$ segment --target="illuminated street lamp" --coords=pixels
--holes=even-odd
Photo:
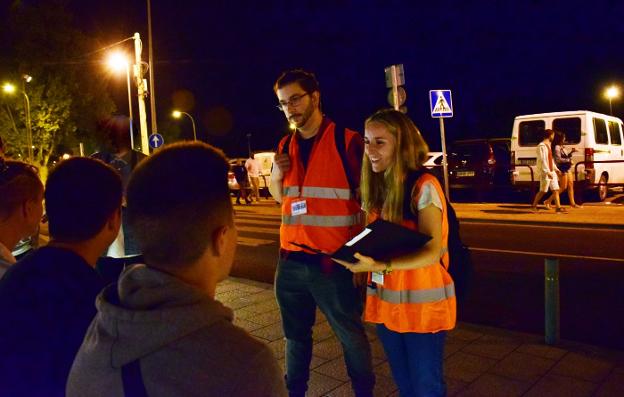
[[[619,87],[612,85],[605,90],[604,94],[607,99],[608,99],[609,103],[610,111],[610,115],[613,115],[612,108],[612,99],[616,99],[619,97],[620,93]]]
[[[177,119],[181,118],[182,115],[185,115],[190,118],[190,119],[192,123],[193,133],[194,138],[195,142],[197,140],[196,133],[196,128],[194,119],[189,113],[177,110],[175,110],[172,112],[172,116]]]
[[[30,103],[28,95],[26,93],[26,88],[25,84],[32,81],[32,76],[24,74],[22,77],[22,88],[21,92],[24,98],[24,105],[26,122],[28,154],[29,162],[32,164],[34,160],[33,148],[34,150],[32,135],[32,130],[30,108]],[[8,83],[3,83],[3,92],[11,95],[15,93],[17,89],[14,84]]]
[[[130,73],[130,67],[129,62],[127,58],[123,53],[116,52],[109,55],[108,62],[109,67],[114,71],[121,72],[125,69],[127,80],[128,101],[129,111],[129,129],[131,145],[131,148],[134,149],[133,119],[132,100],[131,92]]]

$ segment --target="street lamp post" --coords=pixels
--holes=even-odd
[[[119,71],[125,69],[126,74],[127,86],[128,97],[129,115],[129,128],[131,147],[134,151],[133,116],[132,101],[131,89],[130,72],[130,66],[128,61],[126,57],[120,53],[114,53],[110,55],[108,62],[110,66],[114,70]]]
[[[26,92],[25,85],[26,83],[31,81],[32,77],[28,75],[23,75],[22,78],[23,78],[21,94],[23,95],[24,99],[25,121],[26,128],[27,134],[27,142],[28,158],[30,163],[33,164],[34,160],[33,146],[30,104],[29,98]],[[17,90],[15,86],[9,83],[5,83],[3,86],[3,91],[8,94],[13,94]]]
[[[612,85],[605,90],[605,96],[608,100],[609,101],[610,115],[613,115],[612,106],[612,100],[618,98],[620,93],[618,87],[614,85]]]
[[[178,119],[183,115],[185,115],[191,119],[193,131],[193,136],[195,141],[197,140],[196,133],[196,127],[194,119],[189,113],[177,110],[175,110],[172,112],[172,116],[177,119]]]

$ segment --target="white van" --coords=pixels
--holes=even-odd
[[[273,161],[275,156],[275,152],[268,151],[266,152],[258,152],[254,154],[254,158],[259,162],[261,171],[260,180],[259,179],[260,188],[267,198],[269,194],[268,188],[270,184],[270,178]]]
[[[622,120],[615,117],[589,111],[566,111],[519,116],[515,118],[511,140],[512,164],[529,165],[536,174],[536,147],[542,139],[542,132],[546,129],[560,130],[566,134],[566,149],[576,148],[572,158],[573,165],[572,172],[576,163],[584,162],[611,160],[619,160],[623,162],[611,163],[585,163],[578,166],[576,179],[588,183],[589,187],[596,188],[596,199],[602,201],[607,197],[608,189],[606,184],[624,184],[624,142]],[[528,167],[516,166],[513,176],[514,185],[529,185],[531,181],[531,175]]]

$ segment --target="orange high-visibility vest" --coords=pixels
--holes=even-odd
[[[290,242],[301,244],[329,253],[334,252],[346,242],[363,230],[360,203],[353,197],[340,155],[336,147],[334,134],[335,124],[331,122],[322,124],[321,128],[326,125],[323,131],[318,132],[312,147],[306,170],[304,168],[299,152],[298,138],[291,139],[287,150],[291,160],[291,170],[284,175],[282,195],[282,221],[280,229],[280,245],[282,249],[293,251],[303,250]],[[307,213],[302,215],[292,215],[292,203],[302,200],[306,201]],[[352,139],[361,139],[357,133],[347,129],[345,135],[347,149]],[[286,152],[283,148],[287,137],[283,137],[279,145],[279,153]]]
[[[422,186],[426,182],[432,182],[441,200],[443,206],[442,239],[442,248],[439,261],[418,269],[404,270],[395,270],[384,277],[383,285],[371,284],[371,277],[369,273],[369,285],[367,292],[365,320],[374,323],[383,323],[387,328],[397,332],[431,333],[454,328],[456,321],[456,301],[453,281],[447,270],[449,262],[447,243],[448,237],[448,223],[446,205],[442,188],[435,177],[425,173],[415,183],[414,191],[418,195],[413,200],[415,208],[418,200],[418,196]],[[401,225],[417,230],[418,226],[416,221],[410,220],[404,220]],[[379,217],[378,213],[372,212],[369,217],[370,222]],[[405,186],[405,194],[412,193],[412,187]]]

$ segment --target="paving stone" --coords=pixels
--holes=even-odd
[[[518,341],[510,338],[498,336],[486,335],[462,348],[463,352],[474,354],[495,359],[501,359],[508,355],[518,347],[519,345]]]
[[[373,369],[376,375],[379,375],[387,377],[392,378],[392,374],[389,362],[385,361],[382,362],[382,363],[374,367]]]
[[[461,392],[467,387],[468,383],[463,381],[451,378],[445,376],[445,380],[447,388],[447,396],[454,396]],[[397,393],[397,397],[399,397],[398,395]]]
[[[326,359],[332,359],[342,355],[343,354],[342,347],[340,343],[336,337],[332,337],[315,344],[314,347],[313,354]]]
[[[447,333],[448,338],[455,338],[460,339],[466,341],[473,341],[478,339],[483,336],[483,333],[478,332],[466,329],[460,325]]]
[[[240,284],[229,282],[225,282],[225,281],[218,284],[217,284],[215,292],[215,296],[217,296],[226,292],[236,290],[240,288]]]
[[[325,321],[325,322],[318,323],[313,326],[313,337],[314,341],[321,341],[331,337],[336,336],[335,335],[329,323]]]
[[[370,343],[371,347],[371,354],[373,358],[377,358],[383,360],[387,360],[386,356],[385,351],[382,344],[380,340],[376,340]]]
[[[463,381],[464,382],[471,382],[490,369],[498,361],[493,359],[476,355],[465,353],[461,351],[455,354],[445,361],[444,366],[444,371],[447,377]]]
[[[373,395],[377,397],[383,397],[393,395],[397,389],[392,379],[385,377],[377,377],[375,386],[373,391]],[[337,388],[328,392],[326,396],[331,397],[354,397],[355,395],[352,389],[350,381],[344,383]]]
[[[470,342],[461,339],[455,338],[447,338],[445,342],[444,351],[444,356],[443,354],[444,359],[445,359],[449,357],[453,354],[469,344]]]
[[[517,352],[513,352],[494,366],[490,371],[491,373],[505,377],[522,381],[533,383],[537,382],[541,376],[545,374],[555,365],[556,361],[532,355]]]
[[[524,397],[541,397],[545,396],[554,397],[586,397],[591,396],[593,392],[597,389],[597,384],[578,379],[550,374],[541,379],[538,383],[531,387]]]
[[[586,380],[592,382],[600,382],[608,376],[614,366],[612,362],[590,357],[576,353],[568,353],[560,360],[552,370],[553,374],[571,377]]]
[[[242,307],[234,310],[234,315],[235,319],[239,318],[247,320],[251,317],[259,315],[255,312],[251,311],[246,308]]]
[[[516,349],[517,352],[529,354],[549,359],[557,360],[563,357],[567,352],[566,350],[556,347],[550,346],[543,344],[526,343],[522,345]]]
[[[340,386],[343,382],[327,376],[312,371],[310,374],[310,379],[308,383],[308,391],[306,395],[308,397],[319,397],[328,396],[330,391]]]
[[[347,372],[346,366],[344,360],[342,356],[327,362],[321,365],[314,369],[314,371],[341,381],[349,381],[350,379]]]
[[[271,300],[275,301],[275,296],[273,292],[274,291],[262,291],[262,292],[250,294],[247,297],[249,300],[255,303]]]
[[[501,376],[486,373],[475,380],[475,381],[462,391],[457,394],[459,396],[474,396],[503,397],[521,396],[525,392],[531,387],[532,383],[513,379],[506,378]]]
[[[616,371],[614,370],[606,379],[604,383],[600,386],[595,396],[601,397],[624,396],[624,371]]]
[[[268,341],[283,340],[284,336],[281,324],[274,324],[265,327],[256,329],[251,332],[251,334],[262,338]]]
[[[248,332],[249,332],[253,331],[263,326],[256,323],[240,318],[235,317],[233,323],[235,325],[240,327],[244,329]]]
[[[248,310],[253,311],[259,314],[260,314],[272,311],[278,310],[279,308],[276,301],[274,300],[266,300],[259,303],[251,302],[254,303],[252,306],[247,307]],[[248,297],[246,301],[249,301]]]
[[[277,360],[283,359],[285,355],[285,341],[283,340],[276,340],[269,343],[268,342],[268,346],[272,349],[275,356]],[[265,344],[266,342],[267,341],[257,337],[258,340],[264,341]]]
[[[248,310],[250,314],[246,319],[259,324],[265,326],[276,324],[281,324],[281,315],[279,310],[275,310],[263,313],[258,313]]]

